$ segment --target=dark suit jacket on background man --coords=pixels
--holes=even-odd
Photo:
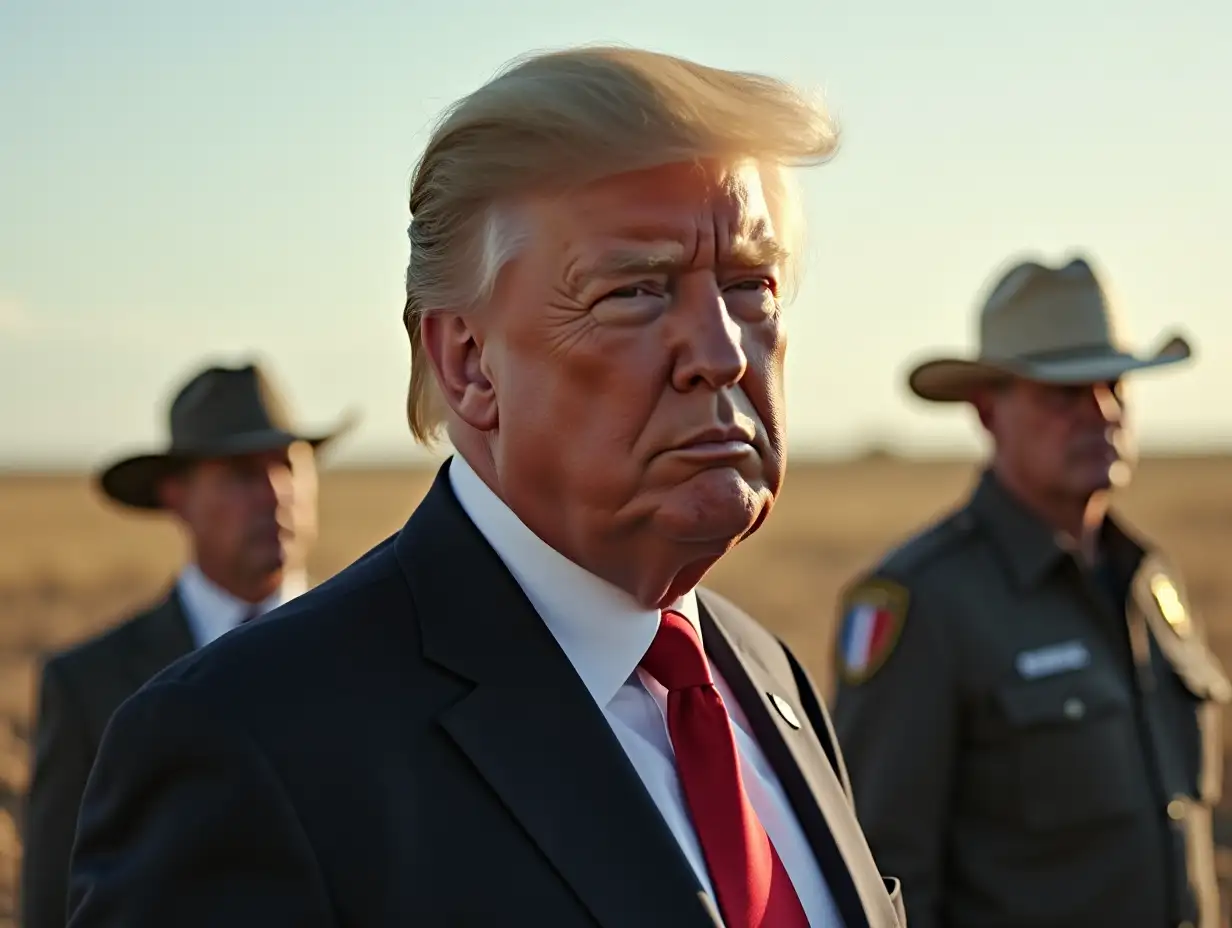
[[[70,854],[81,796],[104,730],[114,710],[144,682],[178,658],[192,650],[194,643],[177,594],[174,590],[153,606],[101,636],[52,658],[44,667],[38,696],[39,714],[35,734],[33,772],[25,814],[23,909],[27,928],[64,924]]]

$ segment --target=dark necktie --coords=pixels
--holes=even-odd
[[[808,928],[807,917],[787,873],[744,789],[735,738],[726,709],[714,683],[698,634],[689,620],[678,613],[665,611],[654,641],[640,665],[669,691],[667,703],[668,726],[680,782],[727,928]]]

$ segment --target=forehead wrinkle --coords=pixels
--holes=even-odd
[[[588,280],[642,273],[653,274],[683,270],[704,263],[714,266],[764,267],[784,264],[789,258],[789,250],[775,238],[774,221],[762,188],[760,165],[748,164],[730,168],[711,180],[709,195],[703,195],[694,221],[686,223],[674,231],[653,220],[636,222],[611,244],[574,253],[565,264],[561,281],[567,286],[580,290]]]
[[[735,207],[741,227],[750,222],[762,221],[770,214],[765,193],[761,166],[755,163],[746,163],[733,168],[725,173],[719,182],[719,187],[730,205]]]
[[[736,215],[725,217],[728,221],[721,223],[722,240],[726,240],[726,250],[739,264],[766,265],[783,263],[789,256],[786,247],[776,240],[773,216],[763,187],[762,166],[755,163],[746,163],[729,169],[719,183],[726,202],[716,210],[716,232],[720,228],[719,215],[732,210]]]
[[[785,264],[790,255],[786,246],[775,237],[773,222],[767,214],[758,215],[742,209],[732,222],[719,224],[716,220],[716,227],[720,234],[718,263],[757,267]]]

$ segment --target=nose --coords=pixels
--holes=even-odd
[[[275,463],[266,468],[267,479],[263,485],[269,489],[269,504],[274,507],[289,505],[293,501],[294,487],[291,470],[288,466],[282,463]]]
[[[1101,384],[1094,385],[1090,395],[1092,402],[1088,404],[1088,409],[1102,421],[1106,423],[1115,425],[1120,423],[1123,409],[1121,400],[1114,384]]]
[[[738,384],[747,370],[748,362],[742,343],[742,328],[729,311],[717,282],[711,274],[696,274],[681,281],[670,336],[675,358],[672,381],[676,389],[685,392],[704,386],[716,391]]]
[[[267,463],[254,468],[249,472],[250,501],[263,513],[269,513],[287,505],[290,501],[292,493],[292,482],[289,468],[279,463]]]

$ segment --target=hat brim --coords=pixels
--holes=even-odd
[[[1045,360],[992,360],[945,358],[928,360],[913,368],[907,378],[908,387],[917,396],[929,402],[948,403],[969,401],[977,390],[1016,378],[1047,384],[1068,385],[1092,384],[1118,379],[1132,372],[1173,365],[1190,359],[1193,353],[1190,343],[1181,335],[1172,335],[1158,350],[1146,356],[1117,351],[1106,351]]]
[[[345,416],[331,431],[315,434],[301,434],[278,429],[271,429],[232,436],[212,448],[147,453],[130,456],[109,465],[98,474],[97,483],[102,493],[112,500],[127,507],[149,511],[164,509],[159,493],[159,484],[166,478],[201,460],[260,453],[286,447],[296,442],[306,442],[318,452],[353,429],[359,417],[352,413]]]

